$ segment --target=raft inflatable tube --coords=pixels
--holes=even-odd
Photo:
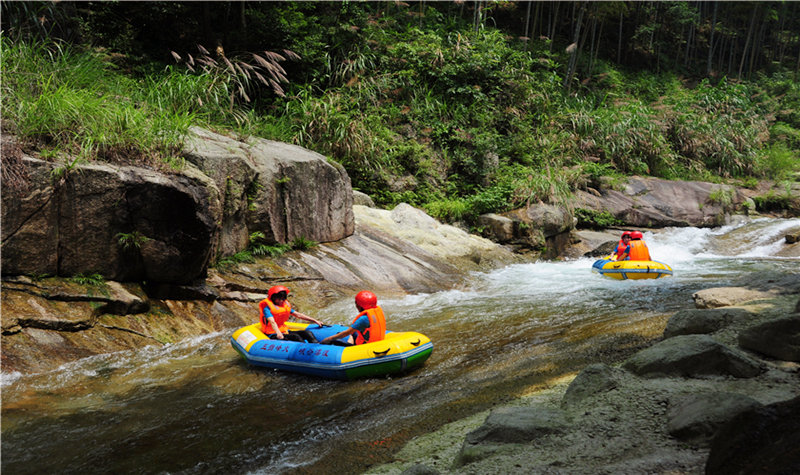
[[[632,280],[649,279],[657,279],[662,277],[671,276],[673,273],[672,268],[667,264],[655,261],[616,261],[608,259],[601,259],[594,262],[592,271],[607,277],[619,280],[632,279]]]
[[[346,380],[407,372],[422,365],[432,353],[433,345],[429,338],[417,332],[387,332],[384,340],[360,345],[344,346],[284,340],[272,340],[262,333],[260,323],[256,323],[236,330],[231,337],[231,345],[249,364],[327,378]],[[344,330],[349,327],[339,325],[321,326],[290,322],[286,322],[290,331],[308,330],[318,341]]]

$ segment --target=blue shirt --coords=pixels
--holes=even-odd
[[[365,314],[358,318],[350,327],[358,331],[363,333],[363,331],[370,327],[370,322],[369,317]]]

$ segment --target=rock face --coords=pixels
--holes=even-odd
[[[779,319],[768,321],[745,330],[739,334],[739,345],[746,349],[752,350],[776,359],[787,361],[800,362],[800,313]]]
[[[664,338],[670,338],[678,335],[699,334],[710,334],[723,328],[732,322],[737,321],[746,321],[751,314],[744,309],[734,308],[716,308],[712,309],[688,309],[682,310],[673,315],[668,322],[664,331]]]
[[[756,376],[764,371],[762,366],[756,361],[739,351],[730,348],[717,342],[708,335],[683,335],[668,339],[638,353],[629,359],[623,364],[624,368],[638,375],[646,377],[680,376],[687,377],[720,376],[730,376],[740,378],[748,378]]]
[[[600,212],[609,212],[629,226],[644,227],[690,226],[707,227],[724,224],[726,214],[731,212],[745,201],[746,197],[735,188],[706,182],[674,182],[655,178],[631,177],[621,191],[608,188],[604,188],[595,193],[580,191],[576,193],[574,207]]]
[[[24,157],[34,186],[26,195],[3,191],[2,199],[2,236],[3,274],[59,275],[66,276],[97,273],[108,279],[121,281],[144,280],[186,282],[203,275],[211,258],[219,231],[217,223],[221,211],[218,193],[208,178],[192,169],[181,175],[169,176],[147,169],[96,164],[84,165],[67,173],[62,180],[51,181],[51,173],[57,168],[54,164],[29,157]]]
[[[711,449],[705,468],[707,474],[741,474],[764,473],[787,474],[800,472],[800,397],[762,407],[754,407],[738,415],[722,427],[712,442]]]
[[[218,255],[230,255],[247,247],[251,233],[258,231],[266,244],[285,243],[300,237],[319,242],[339,240],[353,233],[352,192],[349,178],[341,166],[329,163],[323,156],[295,146],[258,139],[244,143],[200,129],[193,129],[183,154],[189,164],[175,175],[142,168],[92,163],[71,168],[31,157],[23,157],[31,186],[26,189],[2,189],[2,275],[46,275],[67,276],[98,273],[108,280],[188,283],[204,276],[209,263]]]
[[[570,243],[570,232],[574,226],[574,219],[569,210],[564,207],[545,204],[540,203],[508,212],[501,215],[491,213],[480,216],[478,222],[484,229],[484,235],[494,241],[506,244],[511,244],[544,251],[544,257],[553,258],[561,254]]]
[[[326,160],[324,156],[298,146],[257,138],[250,138],[246,143],[201,129],[193,128],[193,134],[185,145],[185,158],[211,177],[224,197],[221,248],[222,254],[233,254],[247,245],[249,233],[256,231],[262,232],[266,243],[287,243],[299,237],[318,242],[336,241],[352,234],[354,230],[354,219],[352,213],[353,195],[349,177],[341,165]]]

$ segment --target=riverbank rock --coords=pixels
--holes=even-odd
[[[756,376],[764,371],[762,365],[743,353],[732,349],[717,342],[707,335],[681,335],[660,342],[638,353],[624,362],[622,366],[626,369],[640,376],[651,377],[679,376],[684,377],[729,376],[740,378],[748,378]]]
[[[692,295],[695,305],[699,309],[708,309],[731,306],[750,301],[769,298],[775,294],[771,293],[742,287],[721,287],[701,290]]]
[[[352,234],[354,229],[352,210],[353,196],[349,178],[341,166],[327,161],[323,156],[296,146],[254,138],[244,142],[193,127],[183,152],[186,163],[180,170],[167,173],[151,169],[106,163],[50,162],[30,156],[21,156],[27,186],[2,188],[2,275],[49,275],[69,277],[80,274],[97,274],[106,280],[136,282],[146,281],[186,285],[204,277],[208,267],[216,257],[231,255],[245,249],[254,235],[257,244],[283,244],[300,238],[316,242],[338,241]]]
[[[342,166],[315,152],[290,144],[253,137],[243,140],[237,140],[193,126],[184,146],[184,157],[213,180],[223,196],[223,209],[220,250],[223,255],[229,255],[244,249],[249,243],[250,233],[261,232],[260,241],[267,244],[286,243],[298,238],[319,242],[336,241],[352,234],[354,229],[354,219],[352,214],[353,194],[349,177]]]
[[[618,387],[620,378],[619,369],[603,364],[594,364],[588,366],[582,370],[574,380],[569,385],[562,399],[562,406],[575,406],[585,399],[597,394],[603,394]]]
[[[488,239],[472,234],[452,225],[442,224],[421,210],[401,202],[392,210],[385,210],[360,206],[353,206],[357,225],[363,225],[370,228],[375,232],[382,232],[415,246],[437,258],[458,266],[475,269],[479,266],[486,265],[494,266],[499,262],[509,263],[519,259],[509,250]]]
[[[561,255],[571,243],[570,231],[574,228],[575,221],[570,211],[565,207],[539,203],[500,214],[491,213],[482,215],[478,218],[478,223],[483,229],[483,235],[498,243],[513,245],[526,249],[534,250],[542,253],[542,257],[549,258],[554,258]]]
[[[214,244],[219,232],[217,221],[222,213],[219,195],[212,181],[192,167],[188,167],[182,175],[170,176],[148,169],[97,163],[85,164],[67,172],[62,165],[24,156],[32,186],[28,192],[2,189],[2,275],[48,275],[65,276],[99,274],[109,280],[126,281],[167,281],[184,283],[203,275],[213,255]],[[55,181],[51,178],[54,173],[62,173],[61,178]]]
[[[741,205],[747,197],[739,190],[730,186],[704,182],[690,181],[671,181],[655,178],[633,176],[629,178],[619,189],[603,188],[594,192],[579,190],[575,195],[572,206],[597,212],[608,212],[628,226],[643,227],[691,226],[708,227],[724,224],[727,216]]]
[[[753,407],[736,416],[721,428],[712,442],[708,460],[705,466],[705,474],[718,475],[765,473],[783,474],[800,473],[800,397],[788,401],[771,404],[763,407]]]
[[[729,421],[742,412],[762,406],[759,402],[749,397],[740,394],[730,393],[699,393],[676,397],[670,401],[670,406],[667,416],[668,420],[667,429],[670,435],[683,441],[698,444],[707,444],[715,434],[720,426]]]
[[[713,333],[725,327],[735,321],[745,321],[753,315],[746,310],[738,308],[714,308],[710,309],[688,309],[682,310],[673,315],[669,320],[664,331],[664,339],[680,335],[697,334],[708,334]]]
[[[738,338],[739,345],[743,348],[754,351],[773,358],[786,361],[800,362],[800,313],[781,318],[767,321],[742,331]]]
[[[557,409],[542,407],[502,407],[491,411],[482,426],[468,434],[455,465],[461,465],[475,461],[495,452],[505,444],[517,444],[528,443],[546,435],[561,433],[567,428],[569,424],[564,413]]]

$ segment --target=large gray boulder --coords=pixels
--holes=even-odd
[[[670,181],[656,178],[630,177],[622,190],[604,188],[594,193],[587,191],[578,191],[573,202],[574,207],[610,213],[630,226],[643,227],[689,226],[704,227],[716,226],[724,223],[727,214],[740,205],[747,198],[735,188],[712,183],[692,181]]]
[[[214,245],[219,233],[218,221],[221,214],[221,205],[216,187],[206,176],[189,166],[181,175],[169,175],[143,168],[94,163],[81,165],[65,173],[62,165],[26,156],[22,159],[29,172],[31,186],[25,191],[3,189],[2,197],[2,250],[4,275],[27,274],[67,276],[98,273],[108,279],[122,281],[137,280],[187,282],[203,275],[213,255]],[[54,174],[63,173],[60,179],[53,179]]]
[[[352,209],[353,195],[350,179],[343,167],[315,152],[294,145],[253,137],[244,142],[194,127],[185,147],[185,157],[213,179],[224,195],[224,211],[222,223],[221,253],[231,254],[246,247],[250,233],[257,231],[263,233],[265,242],[273,244],[290,242],[298,237],[318,242],[333,242],[353,234],[355,225]]]
[[[620,370],[601,363],[590,365],[583,369],[573,381],[569,385],[562,399],[562,406],[567,407],[573,406],[588,398],[598,394],[603,394],[618,387],[620,378]]]
[[[791,400],[760,407],[753,407],[739,414],[720,428],[711,443],[711,448],[704,472],[710,475],[752,474],[757,473],[782,474],[800,474],[800,397]]]
[[[739,345],[743,348],[757,352],[779,360],[800,362],[800,313],[773,320],[770,320],[742,331],[738,337]]]
[[[719,427],[744,411],[762,406],[759,402],[745,395],[733,393],[715,392],[717,393],[702,393],[679,396],[671,399],[667,416],[668,420],[667,429],[670,435],[683,441],[699,444],[705,444],[714,436]]]
[[[483,227],[483,235],[499,243],[519,245],[527,248],[544,250],[546,258],[552,258],[561,254],[571,242],[570,232],[574,227],[574,219],[571,213],[566,207],[539,203],[504,213],[500,215],[491,213],[480,216],[478,220],[479,225]]]
[[[189,284],[205,276],[209,264],[220,255],[230,255],[247,248],[252,233],[261,232],[265,244],[286,243],[298,238],[321,242],[336,241],[353,234],[355,224],[352,210],[353,196],[349,178],[341,166],[327,161],[323,156],[296,146],[254,138],[245,143],[194,127],[183,151],[187,163],[178,173],[104,163],[72,164],[48,162],[29,156],[21,157],[27,176],[27,187],[2,188],[2,275],[54,275],[99,274],[108,280],[179,284]]]
[[[456,461],[456,465],[463,465],[486,457],[494,453],[505,444],[521,444],[530,442],[550,434],[563,433],[570,425],[564,412],[557,409],[532,406],[534,407],[502,407],[492,410],[483,425],[471,432],[467,435]]]
[[[726,327],[736,321],[747,321],[747,319],[752,317],[752,313],[740,308],[715,308],[713,309],[688,309],[682,310],[673,315],[669,320],[664,331],[664,338],[669,338],[680,335],[695,334],[706,334],[713,333]]]
[[[764,371],[762,365],[742,352],[734,350],[717,342],[707,335],[682,335],[665,340],[637,353],[623,363],[624,368],[640,376],[647,377],[676,377],[730,376],[740,378],[750,378],[758,375]]]

